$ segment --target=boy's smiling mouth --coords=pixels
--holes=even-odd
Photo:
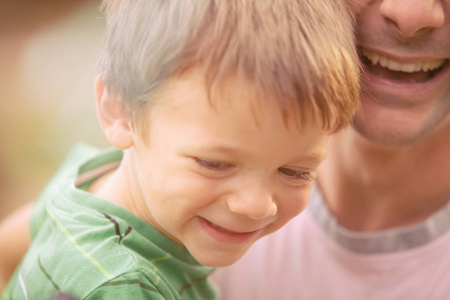
[[[220,226],[218,226],[218,225],[208,221],[210,224],[212,226],[226,233],[233,234],[237,234],[238,232],[231,231],[224,228]]]
[[[216,224],[209,221],[206,221],[210,223],[210,225],[226,233],[233,234],[244,234],[253,233],[259,231],[260,229],[248,231],[234,231],[228,230]]]
[[[401,83],[418,83],[425,82],[433,78],[441,71],[448,61],[448,59],[443,59],[423,61],[408,63],[403,63],[386,57],[366,49],[361,49],[361,58],[367,70],[376,75],[382,78]]]
[[[232,231],[224,228],[206,219],[199,217],[199,222],[200,224],[210,236],[221,242],[232,243],[242,243],[247,242],[254,239],[258,233],[263,229],[261,228],[255,230],[247,231]]]

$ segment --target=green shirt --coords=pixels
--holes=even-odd
[[[68,157],[60,170],[43,191],[36,202],[31,223],[32,245],[2,295],[2,299],[48,299],[60,293],[73,295],[78,299],[212,299],[216,298],[216,289],[207,278],[213,269],[202,265],[196,261],[184,247],[172,241],[126,209],[99,198],[82,189],[95,179],[90,179],[86,182],[75,183],[89,173],[95,174],[97,170],[116,164],[122,159],[122,150],[112,149],[99,153],[95,149],[85,146],[79,146]]]

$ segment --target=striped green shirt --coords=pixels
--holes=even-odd
[[[36,202],[32,218],[31,227],[33,243],[2,295],[2,299],[48,299],[60,293],[69,294],[79,299],[214,299],[217,291],[207,277],[214,269],[199,264],[185,248],[166,237],[142,220],[127,210],[84,191],[83,186],[89,185],[93,179],[87,178],[87,182],[75,183],[83,176],[114,165],[122,159],[122,151],[114,149],[101,152],[86,146],[79,146],[68,157],[60,170],[45,188]]]

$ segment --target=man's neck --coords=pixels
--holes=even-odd
[[[444,205],[450,200],[450,122],[437,131],[420,141],[410,145],[401,147],[387,147],[374,144],[358,135],[354,130],[349,129],[333,137],[330,141],[328,158],[319,171],[319,183],[326,202],[340,224],[348,229],[360,231],[373,231],[414,224],[424,220]]]

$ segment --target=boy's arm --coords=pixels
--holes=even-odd
[[[102,300],[119,299],[148,300],[174,300],[182,298],[175,296],[165,283],[161,281],[156,285],[153,280],[157,280],[158,276],[154,273],[152,279],[147,278],[145,275],[139,272],[134,272],[132,273],[125,273],[109,281],[104,283],[99,287],[98,287],[86,297],[83,297],[84,300]]]
[[[24,255],[31,244],[31,240],[29,227],[33,203],[31,202],[19,208],[19,209],[0,223],[0,281],[0,290],[3,289]]]

